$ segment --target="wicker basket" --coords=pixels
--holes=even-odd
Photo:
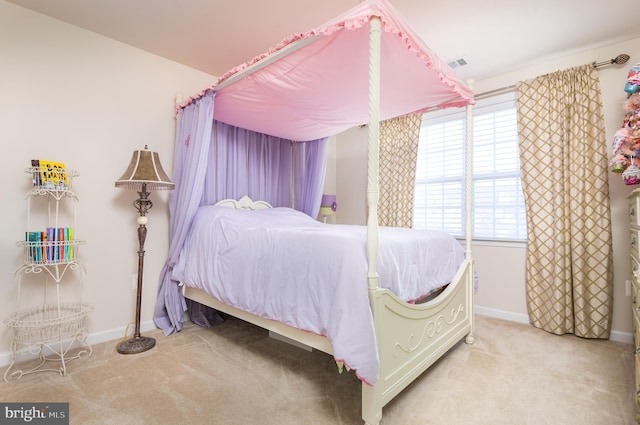
[[[93,306],[85,303],[74,302],[57,305],[47,305],[21,310],[10,315],[4,321],[5,325],[14,329],[14,342],[22,344],[39,344],[71,338],[86,331],[86,319],[89,313],[93,310]]]

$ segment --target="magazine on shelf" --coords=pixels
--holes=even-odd
[[[46,189],[51,189],[64,190],[68,189],[68,177],[65,165],[64,163],[47,160],[38,159],[30,161],[34,170],[34,186],[42,187]]]

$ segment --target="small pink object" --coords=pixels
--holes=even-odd
[[[640,168],[634,164],[631,164],[622,174],[623,180],[626,185],[634,185],[640,183]]]

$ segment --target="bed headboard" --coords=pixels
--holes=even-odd
[[[246,195],[239,200],[231,199],[227,199],[219,201],[214,205],[228,207],[236,209],[247,209],[251,210],[264,209],[272,208],[272,205],[264,201],[254,201]]]

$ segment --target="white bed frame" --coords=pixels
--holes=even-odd
[[[377,259],[378,241],[378,219],[377,215],[379,191],[378,181],[379,163],[379,123],[381,22],[379,17],[373,16],[370,20],[369,67],[368,175],[367,192],[368,211],[367,228],[368,281],[369,295],[380,359],[379,381],[373,386],[362,383],[362,417],[367,425],[378,425],[382,417],[382,408],[437,360],[462,339],[469,343],[473,343],[474,318],[473,314],[474,270],[471,247],[471,153],[466,158],[466,258],[452,281],[444,291],[434,299],[422,304],[405,303],[389,291],[378,287]],[[184,285],[185,297],[267,329],[299,343],[332,354],[332,349],[328,339],[270,320],[266,320],[224,304],[209,295]],[[254,202],[247,197],[238,201],[232,200],[221,201],[222,205],[246,209],[268,208],[269,204],[260,201]],[[259,69],[262,63],[258,63],[233,77],[238,79]],[[467,125],[466,152],[471,152],[471,126]],[[282,51],[268,57],[266,64],[278,59],[278,55],[286,55],[288,51]],[[467,123],[471,122],[472,107],[467,105]]]
[[[406,304],[387,289],[375,288],[369,292],[380,359],[380,377],[374,387],[362,383],[362,419],[369,425],[379,424],[384,406],[465,336],[468,343],[473,342],[473,300],[474,284],[473,261],[466,259],[447,288],[434,299],[422,304]],[[276,321],[265,319],[223,303],[202,291],[184,285],[184,296],[188,298],[276,333],[296,342],[332,355],[331,343],[324,337],[294,328]],[[268,203],[261,201],[254,202],[246,196],[239,200],[223,200],[216,204],[238,209],[262,209],[271,207]]]

